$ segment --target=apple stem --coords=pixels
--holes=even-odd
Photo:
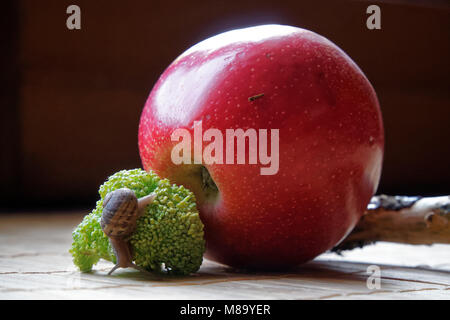
[[[202,189],[210,189],[216,192],[218,191],[217,185],[215,183],[207,169],[203,166],[201,167],[202,185]]]
[[[410,244],[423,245],[428,245],[436,243],[450,244],[450,196],[430,197],[406,197],[381,195],[379,196],[374,196],[367,210],[351,233],[338,245],[331,250],[338,253],[342,251],[356,248],[371,244],[377,241],[383,241]]]
[[[250,102],[255,100],[264,96],[264,93],[260,93],[260,94],[255,95],[248,98],[249,103]]]

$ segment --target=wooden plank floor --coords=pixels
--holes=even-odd
[[[78,272],[72,263],[68,250],[71,243],[71,230],[82,220],[82,214],[78,213],[63,214],[26,214],[0,215],[0,299],[450,299],[450,246],[443,245],[425,246],[410,246],[381,243],[347,253],[343,256],[327,253],[294,271],[287,273],[245,273],[206,260],[197,274],[187,277],[168,277],[161,281],[150,281],[145,275],[133,270],[120,270],[111,276],[106,275],[113,264],[106,262],[99,263],[93,272],[85,274]],[[381,289],[368,289],[366,282],[369,275],[366,268],[371,265],[378,265],[381,269]]]

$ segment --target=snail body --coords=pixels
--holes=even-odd
[[[131,267],[145,272],[145,270],[139,267],[132,262],[132,254],[129,240],[136,228],[137,219],[145,212],[144,208],[156,198],[156,194],[153,193],[147,196],[138,199],[133,191],[127,188],[121,188],[108,193],[104,199],[103,204],[103,210],[100,223],[103,231],[109,239],[114,251],[117,260],[116,264],[108,274],[109,275],[118,268],[124,268]]]

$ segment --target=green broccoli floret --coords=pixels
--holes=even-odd
[[[88,214],[73,232],[73,242],[70,251],[73,257],[74,264],[83,272],[88,272],[101,258],[116,263],[116,258],[108,238],[101,229],[100,223],[103,206],[103,200],[108,193],[114,190],[125,187],[133,190],[138,198],[145,196],[153,192],[157,195],[153,203],[147,206],[145,213],[138,219],[136,229],[130,240],[133,253],[133,260],[137,265],[150,271],[159,271],[163,268],[169,273],[186,275],[197,271],[201,265],[205,248],[203,226],[196,207],[194,194],[186,188],[172,184],[166,179],[160,179],[155,173],[137,169],[120,171],[109,177],[107,181],[101,186],[99,192],[101,199],[97,201],[96,208]]]

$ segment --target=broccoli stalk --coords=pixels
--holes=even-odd
[[[147,206],[144,213],[137,221],[136,229],[130,240],[134,261],[136,265],[149,271],[160,271],[164,268],[167,273],[186,275],[197,271],[202,263],[205,245],[203,226],[196,207],[194,194],[186,188],[172,184],[166,179],[160,179],[155,173],[137,169],[120,171],[109,177],[107,181],[100,187],[99,192],[101,198],[96,204],[96,208],[86,216],[73,232],[73,242],[70,251],[73,257],[74,264],[83,272],[89,272],[100,259],[104,259],[116,263],[116,258],[108,238],[101,229],[100,223],[103,206],[103,200],[110,191],[126,187],[133,190],[138,198],[142,197],[154,192],[156,196],[154,202]]]

